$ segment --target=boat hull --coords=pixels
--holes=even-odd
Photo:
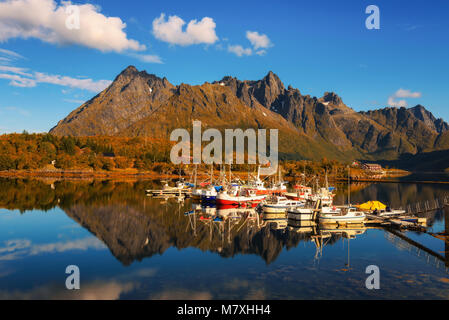
[[[201,199],[202,202],[216,202],[216,196],[202,196]]]
[[[287,213],[288,219],[298,221],[310,221],[314,220],[314,215],[313,210],[303,209],[305,210],[300,210],[288,211]]]
[[[341,216],[343,217],[333,216],[320,216],[319,221],[323,224],[359,224],[364,223],[364,222],[366,218],[365,216],[355,217],[347,217]]]

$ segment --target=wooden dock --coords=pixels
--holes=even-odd
[[[192,190],[188,188],[183,188],[185,189],[168,189],[166,190],[162,189],[156,190],[158,189],[152,190],[146,190],[146,194],[149,196],[158,197],[167,197],[186,196],[190,196],[192,192]]]
[[[406,209],[407,213],[407,214],[412,215],[421,214],[429,212],[441,210],[445,208],[447,206],[449,206],[449,196],[446,196],[441,198],[437,198],[433,200],[429,200],[415,203],[416,204],[409,204]]]
[[[404,215],[398,216],[380,216],[371,214],[367,214],[367,219],[364,224],[373,225],[377,225],[385,227],[394,227],[400,229],[417,230],[422,231],[426,231],[427,219],[425,218],[421,218],[413,216]]]

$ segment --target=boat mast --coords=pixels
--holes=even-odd
[[[211,168],[210,179],[210,183],[212,186],[213,182],[213,166],[211,163]]]
[[[195,169],[194,184],[194,188],[198,187],[197,186],[197,174],[198,164],[195,164]]]
[[[348,208],[350,205],[350,167],[348,164]]]
[[[328,191],[329,191],[328,178],[327,174],[327,170],[326,168],[325,175],[325,186],[327,190]]]
[[[233,183],[232,182],[232,164],[230,164],[229,167],[229,184]]]

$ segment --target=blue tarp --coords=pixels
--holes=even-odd
[[[221,186],[214,186],[215,190],[218,192],[224,189],[223,188],[222,186]]]

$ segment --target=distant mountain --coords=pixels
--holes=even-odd
[[[225,128],[279,128],[280,144],[280,154],[287,158],[301,158],[318,159],[322,157],[341,159],[355,158],[378,159],[397,159],[400,155],[449,149],[449,125],[441,119],[437,119],[421,105],[411,108],[387,108],[365,112],[357,112],[345,104],[339,96],[332,92],[327,92],[320,98],[302,95],[300,91],[290,86],[287,89],[277,75],[270,71],[263,79],[255,81],[241,80],[228,76],[219,81],[194,86],[183,84],[177,86],[173,85],[165,78],[160,78],[130,66],[120,73],[108,88],[72,112],[49,132],[58,135],[70,135],[79,136],[102,135],[167,137],[174,128],[192,128],[192,120],[201,120],[204,127]]]

